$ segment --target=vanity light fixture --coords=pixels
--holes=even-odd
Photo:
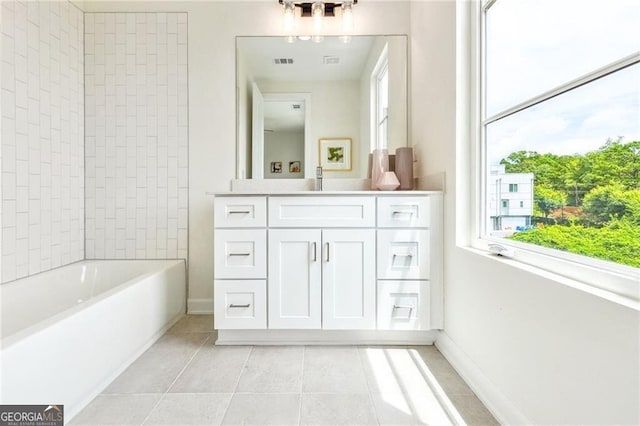
[[[340,9],[342,18],[343,29],[347,34],[353,30],[353,5],[357,4],[359,0],[346,0],[338,2],[333,2],[317,1],[307,2],[287,0],[277,0],[283,7],[283,13],[284,29],[287,34],[291,33],[294,28],[295,12],[297,7],[301,10],[300,17],[312,17],[314,22],[314,31],[319,32],[322,28],[322,17],[332,17],[336,16],[336,9]]]
[[[295,22],[295,7],[293,3],[289,1],[285,1],[283,5],[283,25],[285,33],[290,33],[293,31]]]

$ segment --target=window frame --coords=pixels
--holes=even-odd
[[[388,89],[388,44],[385,44],[376,63],[371,74],[371,129],[371,150],[388,148],[388,102],[389,98]],[[387,107],[385,113],[381,113],[380,97],[380,82],[384,74],[386,74],[387,80]],[[384,137],[381,137],[381,133],[380,126],[384,126],[385,132]]]
[[[489,252],[489,244],[498,244],[510,248],[515,261],[540,270],[557,278],[559,282],[569,281],[582,290],[622,303],[640,311],[640,269],[609,261],[536,245],[489,236],[486,229],[490,213],[487,209],[487,173],[489,169],[487,162],[487,126],[491,123],[587,84],[640,62],[640,51],[615,61],[595,70],[519,103],[485,118],[486,104],[486,13],[498,0],[471,2],[470,21],[471,104],[470,113],[470,150],[473,167],[471,177],[471,203],[477,207],[471,211],[479,212],[470,218],[471,247]]]

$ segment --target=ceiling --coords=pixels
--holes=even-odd
[[[265,100],[264,105],[264,126],[265,132],[290,131],[303,131],[305,118],[305,104],[304,100]],[[298,105],[300,108],[294,108],[294,105]]]
[[[289,43],[285,37],[279,36],[271,37],[237,37],[238,56],[244,59],[254,78],[279,81],[320,81],[343,80],[359,80],[376,36],[354,36],[346,43],[336,36],[325,36],[322,42],[304,41],[298,39],[293,43]],[[294,60],[292,64],[279,65],[274,63],[275,58],[290,59]],[[339,63],[326,64],[328,58]]]

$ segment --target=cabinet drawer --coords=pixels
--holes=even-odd
[[[214,200],[214,226],[217,228],[242,227],[266,227],[266,197],[216,197]]]
[[[378,250],[377,263],[378,279],[429,279],[430,275],[430,230],[416,230],[378,230]]]
[[[269,197],[269,226],[274,227],[375,227],[375,197],[312,197]]]
[[[377,294],[378,299],[377,314],[377,328],[381,330],[430,330],[430,286],[428,281],[378,281]]]
[[[429,223],[430,219],[430,198],[426,196],[396,197],[382,196],[378,198],[377,213],[378,227],[397,227],[401,228],[412,227],[430,227]]]
[[[241,281],[229,280],[227,281],[215,280],[214,285],[214,297],[215,329],[266,329],[266,280],[245,280]]]
[[[215,266],[214,274],[216,279],[227,278],[235,278],[239,279],[246,278],[266,278],[266,230],[236,230],[216,229],[214,234]]]

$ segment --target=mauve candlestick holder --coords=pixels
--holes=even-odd
[[[413,167],[413,148],[409,147],[396,148],[395,171],[400,183],[399,190],[411,190],[414,188]]]

